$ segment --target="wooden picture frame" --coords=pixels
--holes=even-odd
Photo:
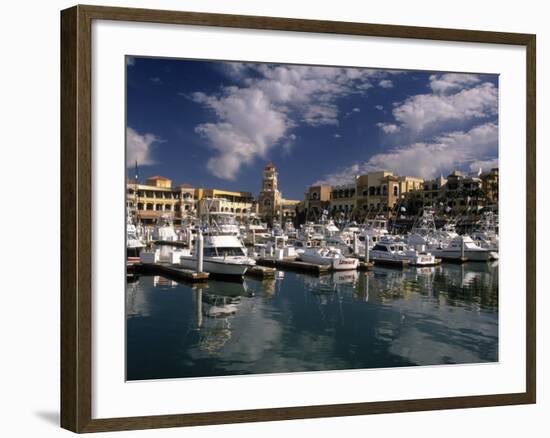
[[[88,6],[76,6],[61,12],[61,427],[76,432],[91,432],[295,419],[462,408],[536,403],[536,244],[535,240],[536,194],[535,118],[536,104],[536,79],[535,75],[536,37],[530,34],[509,33],[326,21],[265,17]],[[526,391],[521,393],[343,404],[171,415],[92,419],[92,273],[91,266],[92,194],[91,119],[92,98],[91,85],[92,41],[91,28],[93,20],[107,20],[302,32],[482,43],[525,46],[526,50],[526,75],[527,79],[526,102],[527,187],[526,286]]]

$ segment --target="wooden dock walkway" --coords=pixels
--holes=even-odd
[[[321,265],[303,262],[292,258],[276,259],[272,257],[266,257],[264,258],[260,258],[256,261],[258,265],[262,266],[266,266],[278,269],[309,273],[318,275],[320,274],[327,273],[331,271],[330,265],[326,264]]]
[[[164,263],[154,263],[148,264],[141,263],[133,266],[137,273],[149,274],[160,274],[178,280],[184,280],[190,282],[205,282],[209,277],[209,273],[205,272],[198,273],[198,272],[175,265]]]

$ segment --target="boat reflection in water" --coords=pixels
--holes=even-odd
[[[129,380],[326,370],[490,362],[498,360],[498,262],[492,264],[469,263],[462,265],[445,264],[435,267],[410,268],[403,270],[377,268],[368,272],[346,271],[317,277],[287,272],[278,272],[276,278],[262,281],[246,278],[243,283],[212,281],[198,285],[176,283],[160,278],[143,276],[127,285],[127,374]]]

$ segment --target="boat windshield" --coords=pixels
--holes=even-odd
[[[204,256],[210,257],[219,256],[245,256],[244,250],[240,247],[208,247],[204,249]]]

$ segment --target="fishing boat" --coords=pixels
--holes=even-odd
[[[400,263],[405,262],[410,265],[417,266],[433,266],[438,263],[434,255],[430,253],[421,252],[409,247],[405,243],[386,240],[381,240],[369,251],[369,259],[375,262],[382,263]]]
[[[466,236],[458,236],[451,240],[448,244],[432,245],[427,247],[432,254],[437,257],[450,258],[457,258],[462,256],[467,257],[469,261],[481,261],[498,260],[499,257],[498,252],[483,248],[476,244],[471,237],[464,235]]]
[[[204,236],[203,261],[203,270],[212,274],[227,276],[243,276],[248,268],[255,265],[255,260],[247,256],[244,245],[238,237],[230,234],[226,235],[213,233],[209,233]],[[191,249],[184,249],[180,258],[180,265],[190,269],[195,269],[197,265],[197,241],[196,238]]]
[[[127,237],[126,235],[127,258],[127,264],[131,265],[140,262],[140,253],[145,246],[145,244],[138,236],[136,227],[131,220],[129,216],[128,218],[126,228]]]
[[[321,247],[314,248],[310,247],[305,249],[300,255],[300,259],[305,262],[314,264],[325,265],[330,265],[333,270],[350,270],[357,269],[359,263],[359,259],[345,257],[338,248],[330,247]]]

